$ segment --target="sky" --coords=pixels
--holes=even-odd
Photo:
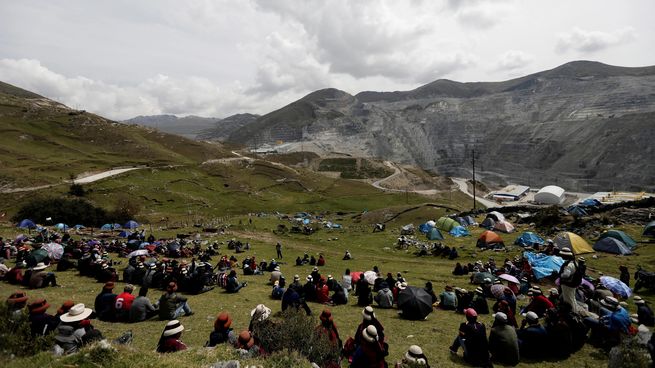
[[[266,114],[320,88],[337,88],[352,94],[367,90],[380,91],[409,90],[441,78],[464,82],[504,80],[549,69],[573,60],[592,60],[619,66],[655,66],[655,0],[610,1],[602,0],[458,0],[182,0],[59,0],[0,0],[0,80],[49,97],[78,109],[88,110],[118,121],[140,115],[170,114],[223,117],[242,112]]]

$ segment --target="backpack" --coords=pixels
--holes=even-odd
[[[562,278],[560,272],[561,283],[569,287],[578,287],[582,283],[582,279],[584,275],[585,271],[585,267],[582,267],[574,261],[569,260],[563,264],[562,269],[568,266],[569,262],[573,262],[575,269],[574,273],[567,279]]]

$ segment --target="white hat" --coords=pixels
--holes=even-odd
[[[276,266],[274,269],[274,271],[278,271],[279,272],[281,270],[279,266]]]
[[[557,288],[552,288],[548,290],[550,291],[549,292],[554,295],[559,295],[559,292]]]
[[[639,319],[638,314],[631,314],[630,317],[631,322],[635,324],[639,324]]]
[[[168,322],[162,335],[166,337],[175,335],[181,332],[185,329],[184,328],[183,324],[182,326],[179,320],[173,320],[169,322]]]
[[[376,327],[374,325],[370,325],[363,331],[362,335],[365,340],[369,342],[373,342],[377,340],[378,334]]]
[[[618,306],[620,305],[618,300],[616,298],[609,296],[608,296],[601,300],[601,304],[605,306],[614,310],[615,310],[620,307]]]
[[[498,312],[494,314],[493,315],[496,321],[499,321],[507,323],[508,322],[508,318],[506,314],[502,312]]]
[[[298,274],[296,274],[297,275],[294,275],[293,279],[295,280],[293,281],[297,281],[301,279],[300,278]]]
[[[306,278],[306,279],[308,282],[312,282],[313,280],[312,276],[310,275],[309,274]]]
[[[251,317],[258,321],[263,321],[265,320],[269,317],[271,313],[271,309],[267,307],[263,304],[259,304],[250,313]]]
[[[560,255],[571,256],[571,257],[574,256],[574,255],[571,250],[571,249],[567,247],[562,247],[564,248],[561,248],[559,253]]]
[[[411,345],[405,355],[405,358],[408,362],[413,363],[419,365],[426,365],[427,363],[422,350],[419,346],[415,345]]]
[[[66,323],[71,322],[75,322],[84,320],[92,314],[93,310],[89,308],[85,308],[85,304],[79,303],[70,308],[68,312],[60,316],[60,320]]]
[[[35,272],[36,271],[42,270],[48,267],[48,265],[46,265],[42,262],[39,262],[37,265],[32,268]]]
[[[365,320],[370,320],[373,318],[375,318],[375,314],[373,308],[370,306],[368,306],[363,309],[362,314]]]
[[[525,316],[526,317],[528,321],[533,321],[531,322],[538,321],[539,317],[535,312],[531,311],[529,312],[527,312]]]
[[[484,294],[484,292],[482,288],[478,286],[475,290],[475,292],[479,293],[480,294]]]
[[[401,291],[406,289],[407,285],[407,283],[405,282],[397,282],[395,286],[400,290],[401,290]]]
[[[639,305],[644,304],[646,303],[644,299],[639,296],[635,296],[633,297],[634,303]]]

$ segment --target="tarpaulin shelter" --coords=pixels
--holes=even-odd
[[[598,199],[592,198],[588,198],[578,203],[579,206],[586,207],[597,207],[602,205],[602,204]]]
[[[477,247],[484,248],[504,248],[504,243],[501,237],[497,234],[492,231],[488,230],[483,232],[480,236],[477,241]]]
[[[456,226],[450,230],[449,234],[455,237],[459,237],[470,236],[470,234],[468,230],[463,226]]]
[[[611,237],[606,237],[597,241],[593,246],[593,250],[604,252],[623,255],[627,255],[632,254],[631,250],[621,241]]]
[[[409,286],[398,293],[398,307],[402,312],[402,317],[411,320],[423,320],[433,311],[432,304],[432,296],[423,288]]]
[[[431,228],[431,229],[427,234],[427,239],[432,240],[444,240],[444,238],[439,229],[435,228]]]
[[[618,240],[625,244],[628,248],[633,249],[637,244],[635,240],[634,240],[628,235],[624,232],[619,230],[610,230],[603,233],[599,236],[599,239],[610,237]]]
[[[454,227],[459,225],[456,221],[451,218],[447,217],[440,217],[436,222],[436,226],[439,230],[448,232]]]
[[[510,222],[506,221],[499,221],[495,223],[494,228],[496,230],[506,233],[510,233],[514,231],[514,227]]]
[[[431,229],[434,228],[425,223],[420,225],[419,226],[419,232],[426,234],[429,234]]]
[[[524,232],[516,239],[514,244],[519,245],[525,247],[529,246],[532,247],[536,245],[544,245],[545,243],[544,239],[532,232]]]
[[[581,206],[575,205],[569,206],[566,210],[569,214],[575,217],[579,217],[588,216],[588,214],[586,210]]]
[[[550,276],[554,273],[558,273],[561,267],[564,263],[564,261],[561,257],[557,256],[549,256],[542,253],[524,252],[523,257],[527,259],[528,263],[530,264],[534,275],[537,280]]]
[[[556,236],[554,240],[554,244],[560,249],[565,248],[569,248],[575,255],[594,252],[592,246],[585,240],[578,235],[570,232],[562,232]]]

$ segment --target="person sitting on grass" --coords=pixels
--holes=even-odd
[[[32,272],[29,281],[29,287],[32,289],[40,288],[44,288],[48,286],[57,287],[56,277],[53,272],[44,272],[45,268],[49,267],[49,265],[45,265],[42,261],[32,268]]]
[[[103,285],[103,289],[96,297],[94,307],[97,316],[99,320],[104,321],[114,321],[115,317],[114,308],[115,304],[115,300],[117,295],[113,293],[114,286],[114,282],[108,282]]]
[[[133,301],[131,307],[129,311],[129,322],[134,323],[144,321],[153,317],[158,314],[158,306],[154,306],[147,297],[148,287],[141,287],[139,291],[138,297]]]
[[[376,327],[371,325],[362,331],[362,342],[357,348],[354,353],[350,367],[354,368],[383,367],[388,367],[385,358],[388,354],[387,350],[379,337]]]
[[[374,310],[371,306],[367,306],[362,312],[363,319],[356,331],[354,339],[356,345],[359,346],[362,341],[362,336],[363,332],[367,327],[373,325],[376,329],[377,334],[379,342],[384,342],[385,337],[384,332],[384,328],[376,317]]]
[[[194,314],[187,301],[187,298],[180,296],[176,293],[177,289],[177,284],[174,282],[170,282],[167,288],[167,292],[160,297],[159,302],[159,316],[161,320],[174,320],[182,316],[182,313],[187,316]]]
[[[393,293],[389,288],[386,282],[381,282],[381,288],[374,297],[375,302],[377,303],[380,308],[392,308],[394,302]]]
[[[184,326],[177,320],[172,320],[167,323],[158,343],[156,351],[160,353],[170,353],[175,352],[182,351],[187,349],[187,347],[180,339]]]
[[[45,336],[50,332],[55,330],[56,327],[59,323],[59,319],[45,312],[50,306],[44,298],[40,298],[35,300],[28,305],[30,326],[32,336]]]
[[[227,281],[226,288],[226,292],[231,293],[236,293],[242,288],[246,286],[247,286],[247,282],[239,283],[236,272],[235,270],[231,270],[228,276]]]
[[[538,315],[534,312],[530,311],[525,314],[525,318],[522,323],[521,328],[517,331],[517,335],[519,343],[520,355],[529,359],[537,360],[545,358],[546,351],[542,348],[548,344],[548,335],[546,329],[540,324]]]
[[[460,346],[464,349],[464,360],[471,365],[486,367],[492,366],[489,359],[488,343],[485,326],[481,323],[477,321],[477,313],[473,308],[468,308],[464,311],[466,318],[466,322],[460,324],[459,333],[452,344],[449,348],[450,354],[456,354]]]
[[[508,319],[506,314],[502,312],[498,312],[494,314],[494,322],[489,335],[489,351],[493,360],[504,365],[515,366],[519,361],[519,348],[518,339],[516,331],[512,326],[508,325]]]
[[[237,335],[231,327],[232,319],[228,312],[222,311],[217,317],[214,323],[214,330],[210,333],[209,340],[205,346],[210,347],[214,347],[219,344],[228,343],[232,345],[236,344],[237,340]]]
[[[132,304],[135,300],[135,296],[132,293],[134,289],[134,286],[130,284],[126,284],[124,288],[124,292],[117,295],[114,305],[115,311],[116,316],[118,321],[125,322],[129,321],[129,314]]]
[[[243,330],[239,335],[237,339],[235,346],[239,354],[242,359],[247,359],[256,357],[260,355],[264,352],[259,346],[255,344],[255,339],[251,332],[247,330]]]
[[[16,291],[10,295],[6,301],[7,306],[8,310],[8,315],[11,321],[18,321],[22,316],[22,314],[25,308],[28,297],[26,293],[22,291]]]
[[[455,310],[458,305],[458,299],[454,291],[452,286],[446,284],[444,291],[439,294],[439,308],[446,310]]]
[[[430,368],[427,358],[420,347],[416,345],[412,345],[405,354],[402,359],[396,363],[395,368],[410,368],[421,367]]]
[[[319,317],[320,323],[315,330],[318,336],[325,336],[329,342],[330,349],[332,353],[327,355],[336,358],[320,362],[322,367],[333,368],[340,367],[339,361],[342,344],[338,331],[333,319],[331,311],[329,309],[325,309]]]

